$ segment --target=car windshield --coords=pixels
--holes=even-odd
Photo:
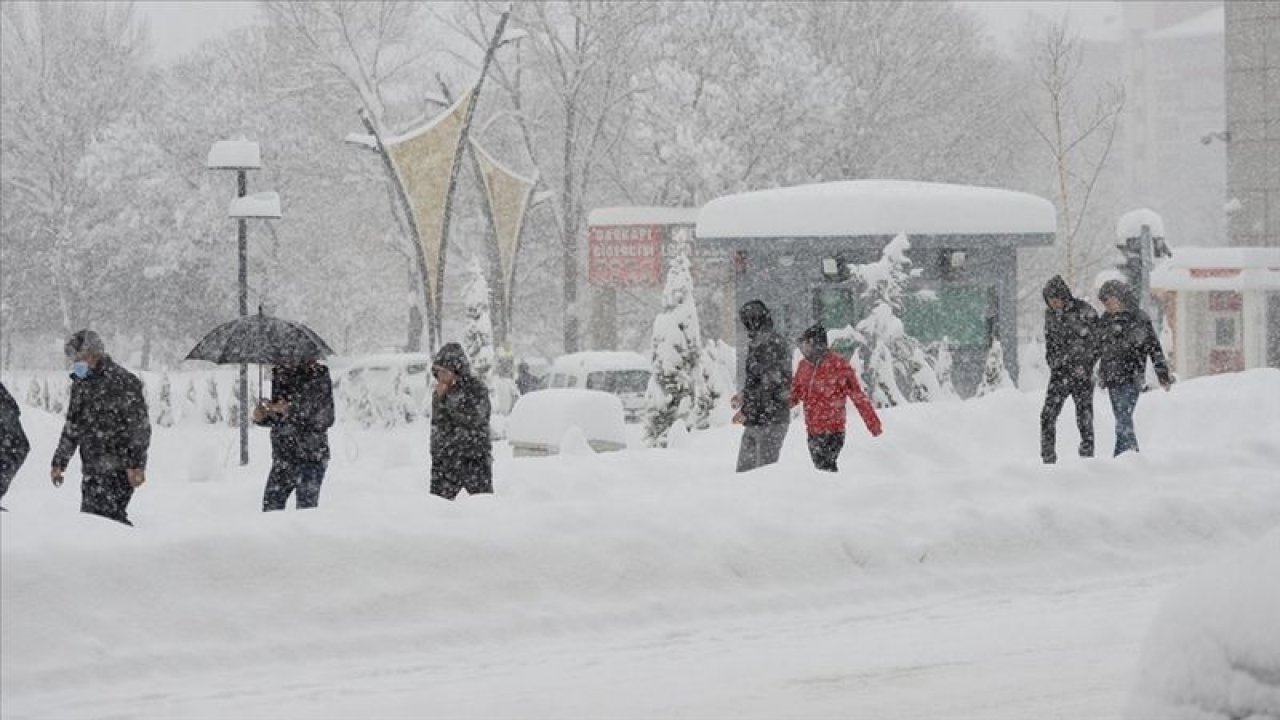
[[[629,393],[645,393],[650,373],[645,370],[612,370],[593,372],[588,374],[586,386],[589,389],[600,390],[614,394]]]

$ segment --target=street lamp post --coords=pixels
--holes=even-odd
[[[247,196],[247,171],[261,168],[260,151],[258,143],[242,139],[215,142],[209,152],[207,163],[209,169],[235,170],[237,174],[237,196],[231,203],[228,214],[237,220],[238,248],[238,296],[239,314],[242,318],[248,316],[247,279],[247,218],[264,218],[277,219],[281,217],[278,194],[271,192],[262,192]],[[238,416],[240,447],[240,465],[247,465],[249,461],[248,444],[248,381],[247,364],[241,363],[239,367]]]

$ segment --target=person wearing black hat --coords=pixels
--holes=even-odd
[[[864,392],[855,371],[844,357],[828,349],[827,330],[820,324],[816,324],[805,331],[798,339],[802,357],[790,390],[790,405],[803,404],[810,455],[815,467],[820,470],[834,472],[838,470],[837,459],[845,441],[846,415],[846,399],[853,402],[871,435],[877,438],[881,433],[881,422],[871,402]]]
[[[106,354],[103,342],[97,333],[86,329],[73,334],[63,349],[72,364],[70,399],[61,436],[51,464],[51,480],[56,488],[63,484],[65,468],[74,454],[79,450],[82,466],[82,512],[99,515],[131,526],[126,510],[136,489],[144,483],[151,429],[142,383],[137,377],[117,364]]]
[[[1046,361],[1051,373],[1040,418],[1042,461],[1048,465],[1056,462],[1056,427],[1058,418],[1068,397],[1073,400],[1080,439],[1078,451],[1081,457],[1092,457],[1094,453],[1093,385],[1093,370],[1098,358],[1097,313],[1088,303],[1073,296],[1062,276],[1054,275],[1042,289],[1046,307],[1044,323]]]
[[[488,391],[484,383],[473,375],[465,351],[458,343],[447,343],[437,352],[432,370],[436,382],[432,402],[431,433],[431,493],[452,500],[464,489],[470,494],[492,493],[492,445],[490,437],[490,419],[491,409]]]
[[[1099,375],[1103,386],[1107,388],[1115,417],[1115,429],[1116,435],[1114,455],[1139,450],[1133,419],[1133,414],[1143,386],[1147,359],[1151,360],[1160,383],[1165,391],[1169,390],[1173,382],[1164,353],[1149,316],[1140,309],[1131,289],[1125,282],[1112,280],[1104,283],[1099,292],[1099,298],[1104,304],[1105,312],[1098,322],[1100,341]]]
[[[0,383],[0,500],[4,496],[11,482],[24,462],[31,446],[20,422],[20,407],[2,383]],[[5,509],[0,506],[0,512]]]
[[[749,337],[743,389],[732,397],[731,404],[737,411],[733,421],[744,426],[737,466],[738,473],[777,462],[790,420],[790,389],[792,377],[790,353],[785,340],[775,331],[769,310],[762,301],[752,300],[742,306],[739,315]]]

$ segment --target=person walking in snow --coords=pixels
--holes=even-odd
[[[752,300],[742,306],[738,315],[749,337],[743,389],[731,399],[731,406],[737,410],[733,423],[744,425],[736,471],[743,472],[777,462],[790,420],[790,390],[792,377],[790,355],[786,342],[774,329],[770,311],[762,301]]]
[[[263,512],[285,509],[289,496],[295,494],[296,509],[316,508],[330,455],[327,432],[335,420],[332,384],[328,367],[313,359],[297,364],[279,365],[272,368],[271,401],[257,405],[252,416],[255,424],[271,428],[272,462],[263,496]]]
[[[492,445],[490,437],[490,421],[491,409],[488,391],[484,384],[472,374],[465,350],[457,343],[446,343],[436,354],[432,371],[436,381],[432,402],[430,450],[431,454],[431,493],[450,500],[464,489],[470,494],[492,493]]]
[[[98,515],[131,526],[126,510],[135,490],[144,483],[151,429],[142,383],[136,376],[117,364],[106,354],[103,342],[96,332],[86,329],[74,333],[63,348],[71,364],[72,387],[63,429],[51,465],[51,481],[56,488],[63,484],[65,468],[74,454],[79,451],[82,465],[81,512]]]
[[[516,381],[516,385],[520,395],[523,396],[539,388],[539,379],[530,371],[528,363],[521,361],[518,366]]]
[[[20,407],[2,383],[0,383],[0,500],[4,496],[11,482],[27,457],[30,447],[28,439],[22,427],[20,419]],[[0,505],[0,512],[5,509]]]
[[[1149,357],[1164,391],[1169,390],[1173,382],[1160,342],[1148,315],[1139,309],[1130,287],[1122,281],[1112,280],[1103,284],[1098,295],[1106,310],[1098,322],[1100,350],[1099,376],[1102,384],[1108,391],[1115,418],[1116,437],[1114,455],[1139,450],[1133,416],[1144,381],[1146,362]]]
[[[1056,462],[1056,427],[1058,418],[1068,397],[1073,400],[1080,439],[1078,451],[1081,457],[1092,457],[1094,453],[1093,397],[1094,391],[1093,370],[1098,358],[1097,313],[1088,303],[1073,296],[1062,276],[1054,275],[1042,289],[1046,307],[1044,324],[1045,332],[1045,358],[1051,373],[1040,418],[1042,461],[1048,465]]]
[[[872,436],[878,437],[882,432],[880,420],[871,402],[864,392],[856,374],[847,360],[828,348],[827,331],[820,323],[805,330],[798,340],[802,357],[790,389],[790,402],[792,407],[803,403],[809,450],[814,466],[821,471],[837,472],[837,459],[845,441],[846,411],[845,398],[852,401]]]

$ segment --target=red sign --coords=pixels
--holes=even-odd
[[[643,226],[593,226],[589,228],[588,245],[588,283],[598,287],[620,287],[655,286],[661,283],[663,227],[659,225]]]

